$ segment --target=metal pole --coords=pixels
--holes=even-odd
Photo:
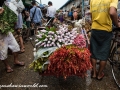
[[[82,0],[82,17],[84,17],[84,0]]]
[[[90,0],[89,1],[89,6],[90,4]]]
[[[40,4],[42,4],[42,1],[40,0]]]

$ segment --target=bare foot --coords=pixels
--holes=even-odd
[[[104,76],[105,76],[103,72],[102,73],[102,74],[97,76],[97,80],[102,80]]]
[[[13,72],[13,69],[11,67],[7,67],[6,70],[7,73],[9,73]]]
[[[13,64],[19,66],[24,66],[26,64],[23,62],[18,61]]]

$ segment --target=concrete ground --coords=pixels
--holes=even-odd
[[[20,61],[24,61],[26,65],[23,67],[17,67],[13,65],[13,56],[11,55],[8,56],[8,60],[10,65],[11,65],[14,70],[14,72],[10,73],[6,73],[4,66],[2,62],[0,62],[0,85],[1,89],[0,90],[119,90],[112,77],[111,70],[111,69],[108,62],[106,69],[105,70],[105,76],[102,81],[94,80],[96,79],[91,79],[89,75],[86,79],[85,79],[74,76],[67,78],[67,80],[65,80],[61,77],[62,78],[57,78],[53,76],[40,76],[37,72],[33,72],[35,71],[29,69],[29,65],[33,60],[33,54],[32,52],[33,48],[29,41],[28,43],[25,44],[25,49],[26,49],[25,53],[19,55],[19,59]],[[3,86],[4,85],[9,85],[9,87]],[[16,87],[12,87],[13,85],[17,85]],[[34,85],[34,87],[32,86],[30,85]]]

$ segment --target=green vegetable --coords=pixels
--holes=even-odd
[[[8,32],[13,32],[14,31],[14,27],[15,23],[17,20],[17,15],[5,5],[3,5],[4,11],[0,16],[0,33],[4,34],[8,34]]]

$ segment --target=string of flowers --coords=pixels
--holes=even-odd
[[[86,47],[86,42],[85,38],[83,34],[78,34],[74,40],[73,43],[74,44],[78,46],[80,48]]]
[[[50,60],[50,64],[48,65],[48,69],[43,73],[45,74],[49,74],[50,76],[50,74],[58,77],[63,76],[65,80],[68,76],[76,75],[81,77],[85,77],[86,76],[86,72],[87,70],[92,68],[92,66],[90,62],[90,53],[88,49],[86,48],[79,48],[78,46],[72,45],[68,45],[66,46],[62,46],[62,47],[58,49],[50,55],[49,60]]]

